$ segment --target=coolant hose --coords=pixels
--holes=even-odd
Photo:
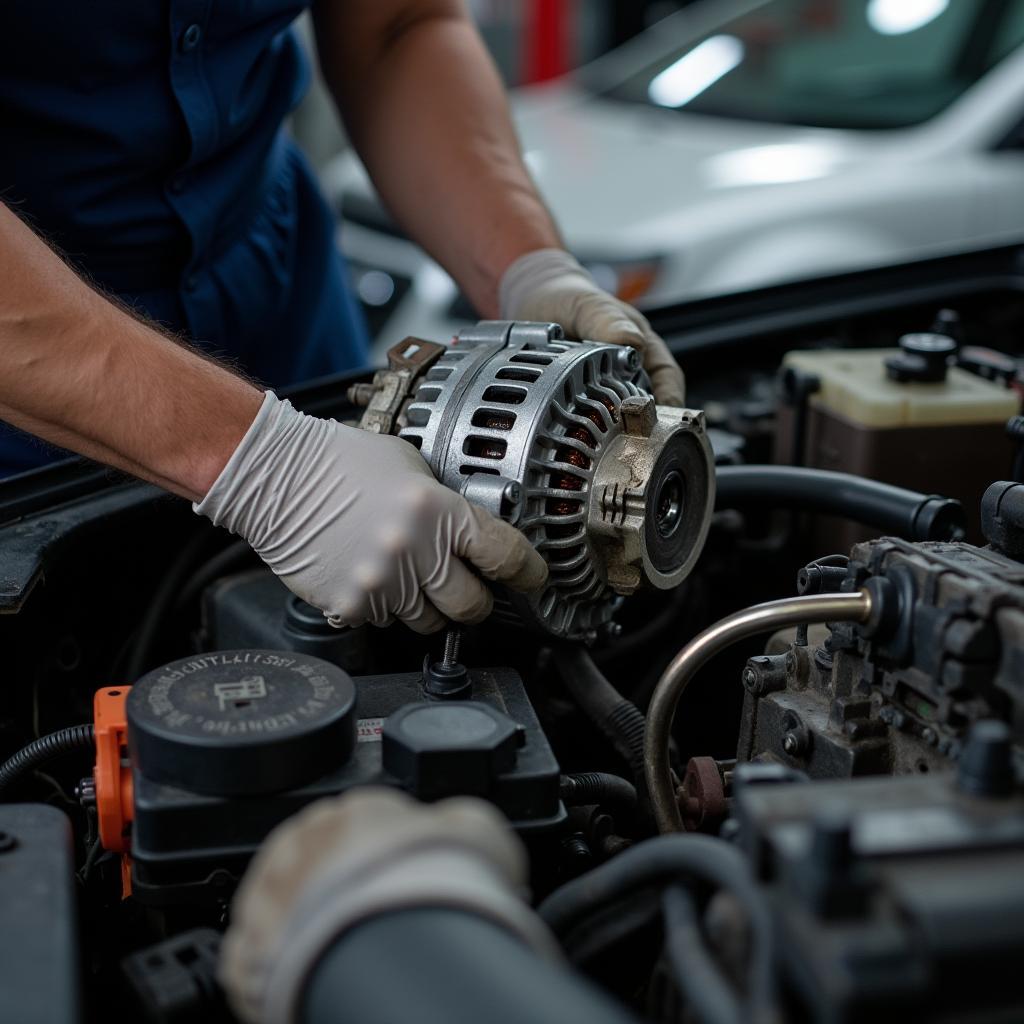
[[[936,495],[928,495],[851,474],[817,469],[767,465],[719,466],[716,471],[716,509],[756,506],[767,509],[792,508],[851,519],[911,541],[963,539],[967,520],[959,501]]]
[[[0,794],[29,772],[56,757],[72,752],[95,752],[94,726],[89,724],[70,727],[38,738],[17,752],[0,766]]]
[[[644,749],[644,767],[647,788],[659,832],[681,832],[683,827],[670,766],[669,746],[675,712],[684,690],[700,668],[712,657],[736,642],[761,633],[771,632],[791,626],[832,622],[867,622],[872,612],[872,597],[866,589],[851,593],[828,593],[789,598],[756,605],[723,619],[711,626],[680,650],[666,669],[655,689],[648,709]]]

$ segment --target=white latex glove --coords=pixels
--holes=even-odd
[[[385,625],[398,618],[419,633],[441,630],[447,620],[478,623],[490,613],[494,598],[469,565],[486,577],[523,592],[539,588],[547,578],[547,565],[522,534],[437,482],[422,457],[408,442],[303,414],[268,391],[258,414],[211,489],[193,509],[246,540],[294,593],[323,612],[334,626]]]
[[[663,341],[652,329],[648,321],[638,310],[601,289],[574,257],[561,249],[543,249],[525,254],[512,263],[503,276],[499,292],[501,319],[560,323],[568,338],[628,345],[640,351],[658,404],[679,407],[685,406],[685,384],[683,372]]]
[[[339,798],[326,799],[313,804],[275,829],[263,844],[246,873],[232,904],[232,923],[225,936],[218,973],[233,1009],[242,1020],[254,1024],[292,1024],[307,975],[321,954],[347,930],[375,915],[417,907],[453,907],[487,918],[521,938],[528,945],[555,958],[557,946],[544,925],[521,898],[527,875],[527,854],[503,817],[491,805],[475,798],[452,798],[427,806],[395,790],[362,786]]]

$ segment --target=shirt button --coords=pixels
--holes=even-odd
[[[189,274],[184,281],[184,289],[189,293],[196,291],[198,284],[198,276],[195,274]]]
[[[186,179],[184,175],[176,175],[170,179],[167,186],[169,191],[174,194],[179,194],[184,191],[186,184]]]
[[[187,27],[182,35],[180,44],[183,51],[188,52],[194,50],[198,45],[202,36],[202,28],[197,24],[192,24]]]

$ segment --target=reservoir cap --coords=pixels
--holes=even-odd
[[[204,794],[221,796],[258,795],[305,785],[348,761],[355,744],[355,686],[345,671],[323,660],[303,654],[262,650],[237,650],[202,654],[172,662],[147,674],[132,689],[127,702],[128,741],[134,768],[150,780]]]
[[[885,360],[887,375],[891,380],[902,383],[938,383],[945,380],[951,359],[955,356],[958,348],[956,341],[947,335],[927,332],[903,335],[899,340],[900,353]]]

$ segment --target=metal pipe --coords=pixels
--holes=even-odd
[[[669,744],[675,712],[681,696],[694,675],[710,658],[735,643],[751,636],[795,625],[850,621],[866,622],[871,612],[871,596],[865,589],[854,593],[824,594],[789,598],[753,606],[721,620],[707,629],[678,652],[659,680],[648,709],[644,748],[644,769],[649,793],[659,832],[683,831],[683,825],[676,799],[670,767]]]

